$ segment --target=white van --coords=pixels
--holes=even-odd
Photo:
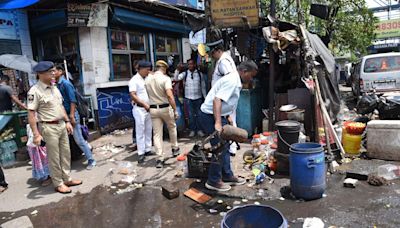
[[[354,65],[353,71],[351,76],[352,78],[352,88],[354,95],[359,96],[363,93],[372,91],[374,89],[378,92],[389,92],[393,91],[400,90],[400,53],[396,52],[397,53],[388,53],[368,55],[361,58],[361,60]]]

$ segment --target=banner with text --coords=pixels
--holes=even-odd
[[[400,37],[400,19],[396,19],[394,20],[390,20],[382,21],[376,24],[375,34],[377,39],[391,38]]]
[[[68,23],[68,27],[107,27],[108,23],[108,5],[99,3],[88,4],[74,3],[68,3],[67,10]]]
[[[248,25],[255,27],[259,25],[259,10],[257,0],[212,0],[211,3],[211,13],[212,19],[215,25],[222,28],[233,27],[242,27]]]

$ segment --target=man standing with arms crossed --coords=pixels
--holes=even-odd
[[[129,90],[132,102],[133,107],[132,112],[135,122],[136,141],[138,149],[138,165],[144,162],[146,156],[151,155],[152,139],[152,126],[151,117],[149,112],[150,108],[149,103],[149,98],[145,86],[145,79],[148,75],[151,69],[151,63],[146,61],[139,61],[136,75],[129,81]]]
[[[48,152],[49,166],[52,179],[56,191],[65,194],[73,192],[69,187],[82,184],[81,180],[73,180],[70,176],[70,151],[68,135],[73,133],[73,128],[63,106],[62,95],[54,84],[55,82],[55,74],[54,63],[47,61],[41,61],[32,70],[37,73],[39,80],[28,92],[28,120],[33,132],[34,138],[33,142],[37,145],[45,144]]]
[[[149,97],[150,105],[150,112],[153,126],[154,138],[154,144],[156,152],[158,156],[156,167],[159,168],[163,168],[164,163],[163,140],[163,124],[165,123],[168,128],[173,157],[179,156],[179,150],[177,138],[176,119],[179,118],[174,97],[171,78],[167,76],[168,64],[162,60],[158,60],[156,63],[156,72],[152,75],[150,75],[146,78],[145,83],[146,89]]]
[[[201,125],[205,133],[210,134],[216,131],[222,132],[222,126],[228,124],[227,117],[232,114],[239,100],[242,83],[249,83],[256,74],[258,69],[257,65],[252,61],[245,61],[240,64],[239,68],[239,72],[232,72],[219,79],[211,89],[201,107],[200,119],[203,124]],[[230,161],[229,147],[227,145],[226,147],[219,156],[218,161],[214,161],[210,164],[208,178],[205,187],[211,190],[220,191],[228,191],[231,189],[231,185],[240,185],[245,184],[246,180],[234,176],[231,168]],[[215,138],[211,141],[212,146],[218,144],[219,139]]]

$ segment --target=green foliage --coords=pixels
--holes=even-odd
[[[309,30],[322,36],[327,35],[331,37],[330,48],[334,53],[336,55],[342,55],[346,53],[357,54],[365,54],[367,51],[367,47],[372,44],[373,39],[375,38],[374,31],[377,18],[374,17],[372,12],[367,9],[365,0],[329,0],[325,1],[319,0],[302,0],[300,3],[304,18],[304,23]],[[294,23],[298,23],[298,15],[296,5],[296,0],[276,0],[276,15],[282,20]],[[338,7],[338,13],[329,20],[323,20],[308,14],[312,3],[318,3],[327,4],[333,7]],[[262,11],[266,16],[269,12],[269,8],[270,0],[261,0]]]

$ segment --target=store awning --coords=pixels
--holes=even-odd
[[[0,0],[0,9],[18,9],[26,7],[34,4],[40,1],[38,0]]]
[[[145,28],[158,30],[162,31],[178,33],[183,34],[188,34],[191,30],[189,26],[179,22],[160,18],[133,11],[128,10],[117,7],[115,7],[112,19],[112,23],[121,25],[138,26]]]
[[[30,20],[33,35],[34,34],[39,34],[54,30],[65,28],[67,24],[67,19],[66,14],[64,10],[60,10],[54,12],[36,17]]]

